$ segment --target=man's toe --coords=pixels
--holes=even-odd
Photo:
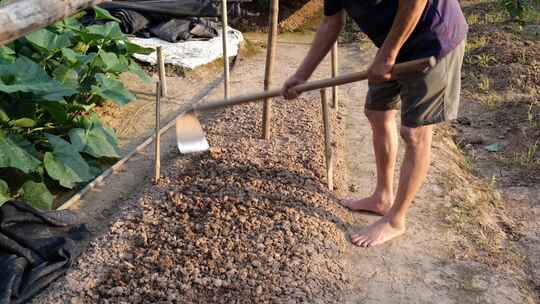
[[[370,245],[372,241],[371,239],[367,238],[362,242],[362,247],[366,248],[370,247]]]
[[[357,236],[352,239],[352,243],[353,243],[358,246],[360,246],[360,243],[364,241],[365,239],[366,238],[362,235],[359,235]]]

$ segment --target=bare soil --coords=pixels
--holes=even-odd
[[[507,219],[504,228],[508,237],[506,247],[511,248],[522,257],[522,263],[529,281],[529,286],[537,292],[536,301],[540,303],[540,253],[540,225],[538,219],[540,212],[540,80],[540,44],[539,37],[531,34],[529,28],[540,25],[540,20],[530,20],[524,24],[509,21],[508,17],[496,1],[466,1],[464,9],[470,24],[467,52],[464,67],[464,86],[462,108],[463,118],[453,125],[453,136],[465,158],[467,170],[480,177],[492,191],[497,192],[499,213]]]
[[[278,31],[283,32],[306,31],[312,30],[318,23],[318,21],[322,15],[323,4],[323,0],[294,0],[290,1],[279,1]],[[249,11],[258,13],[260,15],[256,17],[239,18],[238,20],[232,22],[239,30],[247,32],[267,32],[269,27],[269,9],[270,1],[258,0],[244,4],[241,6]]]

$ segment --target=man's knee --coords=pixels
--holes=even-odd
[[[389,123],[394,123],[395,121],[396,110],[380,111],[372,110],[365,108],[364,113],[371,125],[383,125]]]
[[[403,139],[407,145],[415,146],[419,146],[423,144],[429,144],[431,139],[432,133],[432,126],[428,125],[429,126],[422,126],[413,128],[402,126],[400,130],[400,134]]]

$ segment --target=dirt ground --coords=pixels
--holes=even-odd
[[[274,100],[274,133],[271,141],[261,140],[261,105],[255,104],[204,114],[203,120],[212,148],[207,154],[183,156],[176,152],[172,133],[164,137],[163,179],[155,186],[150,182],[152,151],[140,155],[104,185],[87,196],[78,208],[88,222],[94,237],[89,247],[70,272],[35,299],[34,303],[452,303],[539,303],[538,254],[539,250],[537,188],[526,184],[511,184],[513,192],[498,191],[480,170],[471,170],[471,160],[456,134],[470,120],[475,127],[476,115],[486,109],[468,104],[463,110],[466,118],[452,125],[437,128],[429,177],[410,212],[407,235],[378,248],[360,249],[349,244],[350,234],[376,220],[375,216],[347,211],[338,205],[338,198],[369,195],[374,186],[375,170],[370,128],[363,114],[363,102],[367,89],[366,83],[356,83],[340,87],[340,106],[338,112],[332,111],[333,140],[336,156],[336,192],[326,190],[319,92],[309,93],[294,101]],[[239,61],[231,75],[233,94],[247,93],[263,86],[264,52]],[[294,38],[280,40],[274,83],[281,83],[298,65],[308,48],[306,43],[293,44]],[[366,69],[375,50],[363,44],[343,44],[340,48],[340,74]],[[187,96],[178,99],[189,101],[205,94],[208,81],[197,78],[176,79],[175,91]],[[330,75],[328,58],[315,74],[314,79]],[[209,92],[209,100],[221,97],[222,89],[219,85]],[[142,118],[136,128],[147,129]],[[150,98],[133,109],[151,103]]]
[[[522,269],[516,263],[501,267],[476,257],[476,248],[457,247],[467,243],[467,237],[445,219],[453,208],[452,193],[441,180],[460,178],[459,157],[452,154],[452,143],[439,133],[430,177],[412,209],[407,236],[378,248],[363,250],[351,246],[348,241],[350,233],[375,220],[374,216],[350,213],[337,205],[336,196],[325,189],[318,93],[311,93],[294,102],[283,103],[276,99],[273,141],[265,142],[259,139],[261,110],[257,105],[234,108],[210,114],[206,121],[213,149],[207,154],[187,157],[172,153],[164,166],[164,179],[157,185],[144,184],[143,188],[131,198],[117,203],[120,210],[112,216],[111,225],[97,235],[87,251],[68,274],[36,299],[34,303],[141,303],[145,302],[166,303],[355,303],[432,303],[435,298],[441,303],[534,303],[534,297]],[[374,170],[369,128],[362,114],[362,102],[366,89],[365,82],[341,87],[342,108],[334,118],[338,161],[337,196],[367,195],[373,186]],[[232,75],[235,93],[262,86],[262,75],[254,75],[252,71],[264,61],[264,53],[239,63]],[[307,49],[305,45],[280,44],[279,61],[282,68],[277,71],[276,79],[282,80],[292,71]],[[372,50],[361,51],[356,45],[341,47],[342,62],[358,62],[343,66],[342,73],[365,68]],[[328,74],[327,63],[317,74],[317,79]],[[459,255],[460,248],[469,250],[469,255]],[[212,95],[221,95],[219,88]]]
[[[508,246],[520,255],[532,288],[537,291],[537,302],[540,297],[540,273],[538,266],[540,262],[540,223],[538,219],[540,212],[540,80],[540,36],[534,34],[534,28],[538,28],[540,19],[532,19],[524,23],[510,22],[506,14],[495,1],[466,1],[463,6],[470,28],[467,51],[463,72],[464,76],[463,99],[461,111],[463,118],[453,126],[453,136],[463,154],[467,170],[480,177],[491,190],[498,193],[499,218],[504,218]]]

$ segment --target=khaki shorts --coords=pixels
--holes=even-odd
[[[436,65],[426,74],[404,78],[402,79],[369,86],[365,107],[369,110],[380,111],[397,110],[401,101],[401,124],[408,127],[415,127],[443,122],[457,118],[460,97],[461,77],[461,70],[465,46],[465,39],[455,49],[438,61]]]

